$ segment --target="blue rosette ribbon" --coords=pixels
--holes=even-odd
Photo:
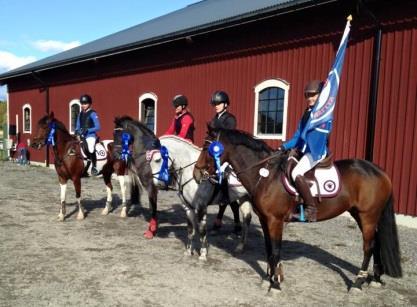
[[[56,123],[54,122],[52,122],[48,124],[48,126],[50,129],[49,133],[46,140],[46,144],[49,145],[55,146],[55,141]]]
[[[127,163],[131,156],[131,152],[129,148],[129,145],[131,140],[131,136],[129,133],[125,132],[123,132],[122,135],[122,146],[121,159]]]
[[[158,180],[165,182],[165,184],[168,184],[170,181],[170,176],[168,168],[169,153],[167,148],[165,146],[161,146],[160,151],[162,162],[161,168],[158,175]]]
[[[218,176],[218,183],[221,184],[222,180],[222,175],[220,157],[223,153],[224,151],[224,147],[220,142],[216,141],[215,141],[211,143],[208,149],[209,154],[212,156],[215,162],[216,168],[216,172]]]

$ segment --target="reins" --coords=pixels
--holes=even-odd
[[[235,171],[236,175],[246,172],[251,169],[264,163],[269,161],[274,158],[279,157],[281,154],[281,152],[276,152],[271,155],[259,161],[254,164],[249,166],[244,169],[239,171],[240,172],[236,172]]]

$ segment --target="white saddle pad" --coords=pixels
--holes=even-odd
[[[96,151],[97,161],[102,161],[107,159],[107,151],[105,146],[107,146],[107,144],[102,143],[104,142],[98,142],[100,143],[96,143],[95,148]],[[87,157],[84,151],[84,149],[82,145],[81,147],[81,151],[84,159],[88,158]]]
[[[336,168],[333,164],[331,168],[319,168],[315,169],[315,176],[317,180],[318,184],[314,181],[308,181],[313,184],[310,188],[311,194],[315,197],[321,196],[322,197],[333,197],[337,195],[341,188],[340,183],[340,177]],[[282,180],[284,186],[289,193],[293,195],[298,195],[297,191],[294,187],[289,181],[287,177],[283,173]]]

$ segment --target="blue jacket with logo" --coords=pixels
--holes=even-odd
[[[79,133],[79,134],[83,134],[86,137],[90,137],[92,136],[97,137],[96,133],[100,130],[101,127],[100,124],[97,113],[94,110],[90,109],[85,112],[81,111],[78,116],[77,118],[75,131]]]
[[[301,135],[307,122],[309,116],[311,111],[307,109],[308,115],[303,117],[303,119],[298,123],[298,127],[293,137],[281,146],[286,150],[296,148],[303,153],[310,153],[315,161],[325,157],[328,153],[328,149],[327,147],[329,134],[332,128],[332,119],[316,127],[313,127],[311,130],[307,131],[305,139],[302,138]]]

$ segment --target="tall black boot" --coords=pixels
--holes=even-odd
[[[91,153],[90,154],[90,155],[92,163],[91,173],[93,176],[97,176],[98,174],[97,168],[96,167],[97,163],[97,159],[96,154],[95,152]]]
[[[295,181],[295,185],[299,193],[303,199],[303,201],[306,206],[307,220],[310,222],[316,222],[317,220],[317,207],[315,199],[311,194],[309,186],[304,177],[300,175],[296,177]]]

